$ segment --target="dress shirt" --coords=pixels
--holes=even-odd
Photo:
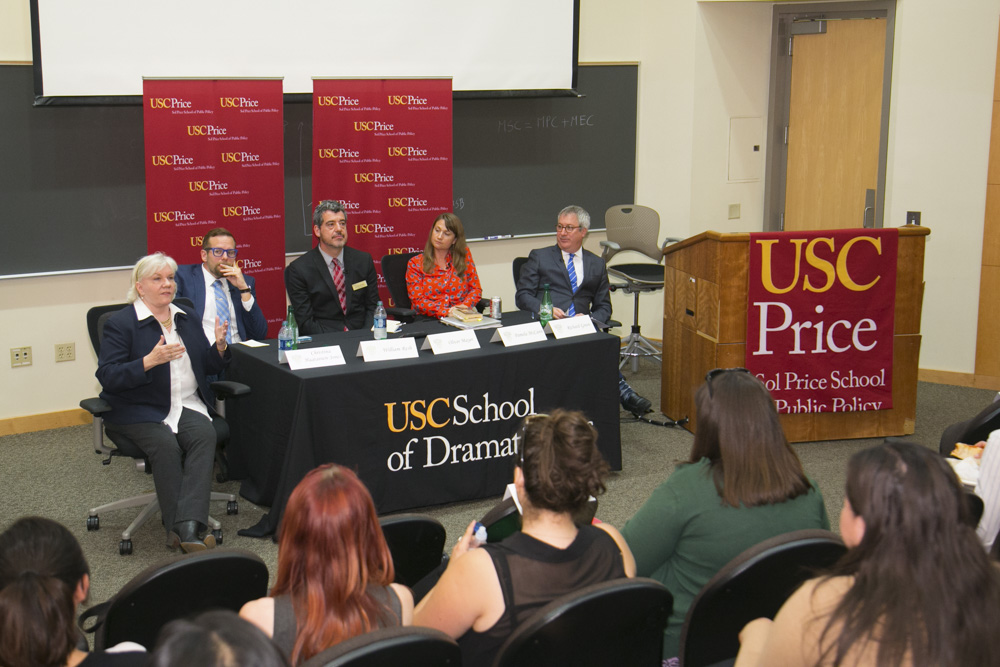
[[[582,247],[575,252],[573,261],[577,278],[578,287],[583,274],[583,266]],[[563,250],[561,250],[564,265],[566,265],[568,275],[569,253]]]
[[[212,275],[202,264],[202,272],[205,282],[205,304],[202,321],[203,329],[209,341],[215,341],[215,326],[216,308],[214,283],[219,279]],[[236,315],[229,288],[230,282],[222,277],[223,292],[229,307],[229,312],[224,319],[229,321],[229,331],[232,343],[239,343],[241,340],[236,322]],[[250,298],[244,302],[241,298],[240,302],[245,312],[249,312],[256,301],[251,292]]]

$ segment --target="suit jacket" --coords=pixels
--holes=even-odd
[[[351,329],[367,328],[371,326],[378,300],[378,282],[373,260],[369,253],[345,246],[342,256],[345,274],[346,314],[341,307],[331,273],[324,256],[317,246],[292,262],[285,270],[285,285],[300,333],[309,335]]]
[[[145,422],[160,422],[166,417],[170,407],[170,364],[161,364],[147,371],[143,368],[143,359],[159,341],[162,331],[155,317],[148,317],[140,322],[133,306],[130,304],[107,319],[101,344],[96,375],[103,388],[100,396],[112,406],[112,410],[104,416],[109,423],[126,424]],[[175,326],[190,358],[193,371],[198,381],[199,395],[212,415],[214,402],[206,375],[220,373],[232,355],[228,348],[224,357],[219,355],[215,346],[206,339],[199,316],[185,305],[179,305],[182,311],[175,316]]]
[[[522,267],[515,296],[515,303],[519,309],[537,313],[546,282],[550,285],[550,294],[554,307],[567,311],[572,301],[577,314],[589,314],[599,322],[606,322],[611,318],[612,310],[606,266],[600,257],[589,251],[581,249],[583,262],[583,276],[578,278],[578,288],[575,294],[571,290],[568,272],[558,245],[532,250],[527,261]]]
[[[243,275],[255,299],[250,311],[246,311],[242,305],[242,296],[236,286],[226,281],[235,312],[237,329],[241,340],[262,340],[267,338],[267,322],[256,299],[254,278]],[[202,264],[180,265],[175,275],[177,286],[176,297],[187,298],[191,300],[198,315],[203,319],[204,315],[206,296],[205,283],[203,277]]]

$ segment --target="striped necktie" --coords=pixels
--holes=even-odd
[[[346,314],[346,305],[345,280],[342,266],[338,258],[331,261],[332,277],[337,290],[338,296],[342,311]]]
[[[227,344],[232,342],[231,329],[232,324],[230,314],[229,303],[224,290],[221,279],[217,279],[213,283],[214,297],[215,295],[216,314],[220,322],[228,322],[225,338]]]
[[[569,260],[567,266],[570,282],[571,289],[574,295],[578,289],[577,278],[574,259],[574,253],[569,253]],[[571,303],[567,312],[567,315],[571,317],[575,316],[575,306],[571,299]]]

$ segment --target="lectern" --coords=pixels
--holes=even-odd
[[[712,368],[744,367],[746,351],[749,252],[750,234],[707,231],[664,249],[665,266],[661,411],[673,420],[689,417],[686,427],[693,432],[696,427],[694,393]],[[893,408],[888,410],[857,412],[782,414],[781,421],[790,442],[893,436],[913,433],[916,405],[925,238],[930,229],[917,226],[899,228],[893,347]]]

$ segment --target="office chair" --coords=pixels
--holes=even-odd
[[[633,372],[638,371],[639,357],[650,356],[662,362],[662,349],[641,335],[639,321],[639,296],[643,293],[662,289],[664,284],[663,249],[668,243],[681,240],[676,238],[666,238],[661,246],[656,244],[660,226],[658,213],[650,208],[638,205],[618,205],[607,209],[605,216],[607,240],[599,243],[603,247],[602,258],[607,266],[609,277],[625,282],[611,284],[611,291],[620,290],[634,295],[634,319],[630,334],[623,339],[625,346],[621,353],[620,369],[630,360]],[[614,265],[608,264],[615,255],[623,251],[633,251],[641,253],[657,263],[626,263]]]
[[[115,457],[129,457],[133,459],[137,470],[151,474],[153,469],[147,457],[138,446],[111,426],[105,427],[104,417],[111,409],[110,405],[98,396],[81,400],[80,406],[93,415],[93,442],[95,453],[108,457],[101,462],[108,466]],[[119,549],[120,555],[129,555],[133,552],[132,534],[160,509],[155,491],[90,508],[86,524],[88,531],[99,530],[101,512],[137,507],[143,508],[139,514],[121,534]],[[95,353],[98,357],[105,324],[111,316],[130,304],[114,304],[92,307],[87,314],[88,331]],[[223,398],[248,394],[251,390],[245,385],[229,381],[216,381],[211,386],[216,395],[216,406],[220,415]],[[217,441],[217,451],[229,439],[229,427],[221,416],[217,416],[213,420]],[[212,492],[209,500],[227,502],[227,514],[238,514],[238,501],[235,494]],[[216,519],[209,517],[208,522],[217,544],[221,544],[223,539],[222,526]],[[105,433],[113,444],[107,444],[104,438]]]
[[[939,445],[940,455],[948,457],[958,442],[972,445],[978,442],[987,440],[992,431],[1000,428],[1000,397],[998,397],[976,415],[970,419],[950,425],[943,431]]]
[[[386,665],[406,665],[410,667],[459,667],[461,663],[461,651],[456,641],[441,631],[431,628],[415,626],[382,628],[354,637],[325,650],[302,663],[301,667],[382,667]]]
[[[807,529],[776,536],[751,547],[726,564],[702,589],[689,607],[681,632],[679,661],[683,667],[703,667],[734,658],[740,649],[739,633],[748,622],[759,617],[773,618],[787,599],[801,584],[815,575],[816,571],[833,565],[846,551],[846,547],[837,534],[825,530]]]
[[[623,578],[588,586],[556,599],[523,621],[502,646],[493,667],[525,667],[559,665],[572,665],[579,667],[614,665],[644,667],[661,664],[663,632],[673,607],[673,596],[660,582],[646,578]]]
[[[267,596],[268,568],[260,557],[248,551],[235,549],[205,551],[178,556],[150,566],[134,577],[110,599],[83,612],[78,621],[80,628],[93,633],[95,650],[101,650],[125,641],[135,642],[151,650],[162,627],[171,621],[212,609],[227,609],[238,612],[244,603]],[[88,628],[90,618],[96,619]]]
[[[434,518],[426,515],[408,513],[379,517],[379,522],[391,554],[395,573],[394,581],[412,588],[418,582],[442,563],[446,533],[444,526]]]
[[[516,290],[520,277],[521,269],[528,260],[528,257],[518,256],[520,257],[515,257],[512,263],[512,268],[515,290]],[[622,327],[621,322],[610,318],[605,324],[602,330],[606,332],[612,328]]]

